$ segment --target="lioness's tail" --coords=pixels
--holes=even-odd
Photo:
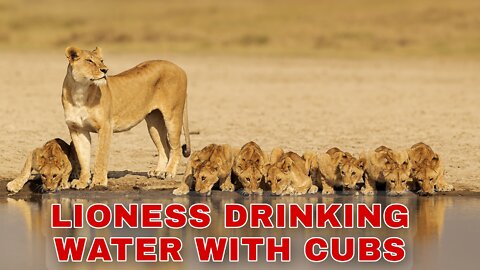
[[[186,98],[184,107],[183,120],[183,130],[185,138],[185,143],[186,144],[182,145],[182,152],[184,157],[189,157],[191,153],[190,133],[189,131],[188,120],[188,112],[187,99],[189,98]]]

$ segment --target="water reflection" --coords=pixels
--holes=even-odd
[[[278,197],[274,196],[244,197],[240,195],[216,192],[210,197],[196,196],[172,197],[169,192],[157,192],[138,192],[132,194],[104,193],[96,194],[96,198],[85,198],[86,193],[76,192],[34,196],[28,200],[22,199],[7,198],[0,205],[0,213],[3,220],[0,228],[3,263],[2,269],[132,269],[132,265],[136,269],[227,269],[232,266],[227,263],[199,263],[192,239],[197,236],[290,236],[292,240],[292,261],[287,264],[275,263],[275,268],[290,269],[297,266],[303,269],[316,269],[323,267],[338,269],[383,269],[387,266],[394,269],[419,269],[432,268],[443,269],[453,261],[466,267],[473,263],[475,256],[470,257],[463,251],[458,258],[445,256],[454,248],[442,240],[462,233],[462,226],[480,225],[480,199],[473,197],[468,198],[439,196],[427,198],[414,196],[395,197],[379,196],[372,197],[356,196],[323,196]],[[301,205],[308,203],[365,203],[369,205],[380,202],[383,206],[392,203],[401,203],[406,205],[410,212],[410,229],[392,230],[383,225],[381,229],[248,229],[225,229],[223,225],[223,211],[225,203],[240,203],[248,207],[251,203],[263,203],[274,205],[294,203]],[[79,229],[50,229],[50,204],[60,203],[63,209],[61,217],[71,219],[72,205],[80,203],[86,206],[100,202],[109,205],[116,203],[179,203],[187,206],[197,203],[204,203],[210,206],[212,223],[206,230],[193,229],[188,226],[182,229],[115,229],[112,225],[104,229],[97,230],[86,227]],[[111,264],[100,263],[78,264],[57,263],[52,240],[54,236],[94,237],[133,236],[179,237],[183,242],[182,255],[185,263],[146,263],[134,266],[134,249],[128,249],[128,262]],[[328,239],[333,236],[345,237],[374,236],[383,239],[392,236],[397,236],[405,240],[407,256],[403,262],[395,264],[384,263],[353,263],[341,264],[329,261],[318,264],[308,262],[303,254],[303,246],[307,238],[318,236]],[[265,262],[265,249],[260,247],[259,263],[246,263],[246,250],[241,249],[240,262],[235,264],[235,268],[262,269],[273,265]],[[466,237],[467,241],[462,244],[473,247],[480,239],[479,233]],[[469,219],[471,223],[462,223],[461,218]],[[462,211],[464,215],[459,215],[457,211]],[[116,251],[112,248],[112,257]]]

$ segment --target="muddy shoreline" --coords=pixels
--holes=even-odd
[[[173,180],[163,180],[137,175],[128,174],[119,178],[109,179],[109,183],[108,188],[101,188],[89,190],[63,190],[53,194],[43,193],[39,192],[39,179],[29,181],[19,193],[15,194],[9,194],[6,189],[6,184],[12,179],[0,179],[0,199],[4,199],[8,198],[29,200],[35,198],[40,199],[44,197],[55,196],[82,199],[104,198],[109,199],[121,198],[126,196],[128,197],[141,198],[144,196],[148,198],[155,198],[155,196],[170,196],[173,198],[180,198],[186,196],[175,196],[170,192],[180,184],[181,176]],[[456,187],[456,191],[436,193],[434,196],[443,196],[454,197],[458,196],[473,197],[480,197],[480,192],[470,190]],[[356,193],[347,194],[337,191],[335,195],[329,195],[326,197],[345,196],[363,196]],[[305,195],[305,197],[320,197],[325,196],[320,193],[312,195]],[[191,192],[187,197],[197,197],[201,195]],[[212,196],[221,196],[221,191],[215,191]],[[418,196],[412,192],[405,196]],[[235,192],[236,196],[243,197],[239,192]],[[268,191],[262,196],[271,196]],[[380,193],[382,196],[386,194]]]

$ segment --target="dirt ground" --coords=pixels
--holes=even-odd
[[[277,146],[300,152],[307,150],[325,151],[333,145],[354,153],[373,149],[382,144],[395,148],[405,148],[420,141],[427,143],[443,157],[446,168],[446,179],[459,190],[480,192],[480,138],[480,78],[478,74],[480,63],[456,60],[347,60],[291,58],[264,58],[252,57],[136,55],[107,54],[104,59],[113,75],[146,59],[159,58],[171,60],[183,67],[189,76],[189,106],[190,130],[201,134],[191,135],[193,149],[198,149],[210,143],[227,143],[238,146],[254,139],[266,152]],[[55,136],[69,141],[60,99],[62,83],[67,63],[62,51],[56,54],[22,53],[0,53],[0,161],[0,180],[13,179],[22,167],[28,152]],[[143,122],[128,132],[114,135],[109,165],[111,184],[137,186],[143,189],[162,187],[161,180],[147,179],[145,172],[156,165],[155,149]]]

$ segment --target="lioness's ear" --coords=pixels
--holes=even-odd
[[[78,59],[81,52],[81,50],[75,47],[71,46],[65,49],[65,53],[67,58],[69,61],[70,62],[72,62]]]
[[[99,47],[97,47],[91,52],[97,56],[97,57],[102,58],[102,49]]]

